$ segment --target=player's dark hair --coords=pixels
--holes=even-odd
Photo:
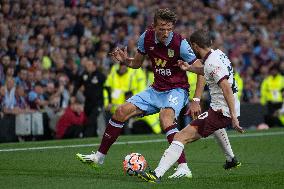
[[[204,48],[210,47],[212,43],[212,42],[209,32],[204,30],[198,30],[194,32],[190,37],[190,43],[196,43],[199,47]]]
[[[162,20],[166,21],[171,22],[174,24],[176,23],[177,19],[176,14],[174,12],[167,8],[163,9],[159,9],[155,12],[154,19],[154,24],[155,26],[157,24],[157,20]]]

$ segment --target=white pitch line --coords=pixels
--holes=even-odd
[[[75,148],[82,147],[93,147],[98,146],[101,144],[99,143],[95,143],[93,144],[89,144],[71,145],[51,146],[34,147],[22,148],[16,148],[4,149],[0,150],[0,152],[6,152],[25,151],[39,150],[54,149]],[[279,131],[281,132],[275,132],[259,133],[243,134],[239,134],[229,135],[229,138],[243,138],[252,137],[271,136],[284,135],[284,131]],[[121,142],[117,142],[113,144],[115,145],[136,144],[153,143],[165,142],[167,140],[163,139],[156,139],[152,140],[147,140],[135,141]],[[204,138],[207,139],[211,139],[214,137],[207,137],[209,138]]]

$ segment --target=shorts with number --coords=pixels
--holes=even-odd
[[[205,138],[206,137],[210,135],[217,130],[220,129],[224,128],[230,125],[231,125],[231,118],[229,117],[224,116],[221,111],[214,111],[211,107],[209,110],[199,115],[197,119],[192,121],[190,124],[192,126],[196,126],[200,135]]]
[[[173,89],[166,91],[158,91],[151,87],[149,87],[149,88],[140,93],[137,94],[128,99],[127,102],[129,102],[133,104],[143,111],[144,111],[144,115],[149,115],[154,114],[160,112],[160,109],[165,108],[171,108],[174,110],[176,119],[179,115],[181,110],[188,102],[188,93],[186,90],[179,88]]]

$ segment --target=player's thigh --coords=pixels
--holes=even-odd
[[[184,106],[188,103],[188,93],[186,90],[179,88],[175,89],[173,89],[169,91],[164,95],[160,98],[160,108],[172,108],[174,111],[174,115],[176,119],[177,119],[180,113],[180,112]]]
[[[192,142],[201,138],[202,137],[198,132],[197,128],[196,128],[193,126],[188,125],[188,126],[184,128],[174,136],[174,140],[176,140],[182,142],[184,144]]]
[[[116,110],[114,116],[113,114],[113,118],[119,121],[123,121],[122,122],[126,121],[130,118],[134,116],[140,115],[143,114],[143,111],[138,108],[138,107],[131,103],[127,102],[119,106]]]
[[[160,111],[160,123],[161,127],[165,130],[168,127],[174,124],[175,118],[175,113],[173,109],[171,108],[162,108]]]
[[[151,115],[159,112],[159,108],[155,105],[156,100],[158,97],[157,98],[157,93],[153,90],[154,89],[150,87],[145,90],[133,96],[126,101],[134,105],[138,108],[143,111],[143,115]]]

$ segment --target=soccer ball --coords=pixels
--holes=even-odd
[[[147,165],[147,163],[144,157],[144,156],[139,153],[132,153],[128,155],[127,154],[123,162],[123,166],[124,172],[131,176],[133,176],[135,173],[135,171],[144,171],[146,169]]]

